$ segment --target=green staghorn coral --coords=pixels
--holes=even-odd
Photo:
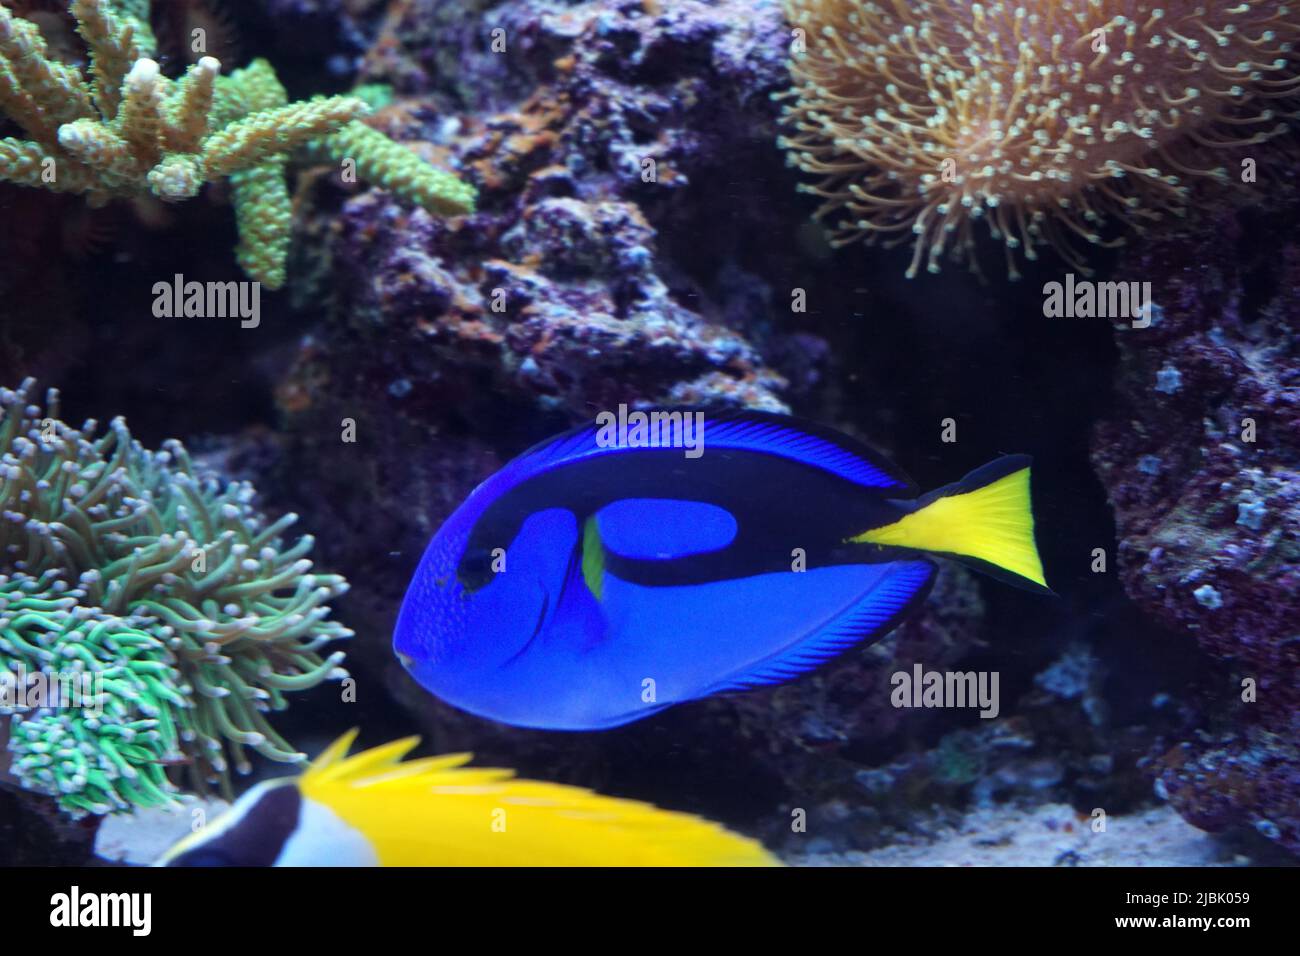
[[[335,96],[290,103],[272,68],[263,59],[223,77],[217,59],[204,56],[176,81],[162,75],[155,60],[156,44],[148,25],[148,0],[71,0],[69,10],[90,54],[89,76],[49,56],[38,27],[14,14],[0,2],[0,112],[23,128],[29,139],[0,138],[0,178],[26,186],[84,194],[95,204],[112,198],[151,195],[172,202],[194,197],[206,182],[230,178],[240,237],[237,259],[250,276],[272,289],[283,286],[291,229],[291,205],[285,177],[289,155],[306,144],[336,160],[352,159],[362,175],[442,216],[472,212],[476,197],[473,188],[418,158],[412,151],[358,121],[369,109],[359,97]]]
[[[342,130],[324,138],[318,146],[334,158],[351,157],[355,159],[357,172],[360,178],[402,195],[433,213],[452,216],[473,206],[476,198],[474,189],[453,176],[426,163],[409,149],[363,123],[355,121],[344,126]]]
[[[329,617],[328,601],[347,590],[342,577],[310,573],[310,535],[287,547],[281,540],[295,515],[270,523],[252,507],[253,488],[199,476],[179,442],[152,453],[131,438],[124,421],[116,418],[99,438],[93,420],[77,430],[57,420],[57,394],[50,392],[48,416],[30,402],[31,380],[0,394],[0,671],[77,681],[90,675],[92,692],[75,707],[9,697],[0,708],[9,718],[10,771],[25,787],[55,796],[63,809],[78,815],[165,804],[174,790],[165,767],[187,767],[189,788],[202,791],[211,783],[229,791],[228,766],[248,772],[247,748],[279,762],[303,760],[270,726],[266,715],[286,707],[285,695],[343,675],[340,652],[322,656],[322,646],[352,633]]]

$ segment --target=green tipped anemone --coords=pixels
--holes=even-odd
[[[6,695],[0,713],[8,716],[10,772],[26,788],[49,794],[71,814],[104,813],[169,803],[177,789],[168,772],[187,773],[190,788],[201,792],[214,784],[229,792],[229,767],[247,773],[249,749],[275,761],[300,762],[305,758],[275,733],[267,715],[287,707],[286,694],[344,676],[341,653],[322,654],[323,645],[352,633],[329,617],[328,602],[347,590],[341,576],[311,574],[310,535],[287,545],[281,537],[297,518],[291,514],[271,523],[253,507],[253,487],[198,475],[178,441],[152,453],[131,438],[124,420],[116,418],[99,438],[93,420],[76,430],[57,419],[57,393],[49,392],[50,415],[28,401],[35,384],[29,380],[15,391],[0,389],[0,667],[17,676],[38,674],[88,685],[90,694],[57,701]]]

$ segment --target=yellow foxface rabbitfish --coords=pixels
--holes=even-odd
[[[470,754],[456,754],[401,762],[419,738],[407,738],[347,757],[356,730],[335,741],[302,775],[258,783],[239,798],[227,813],[176,844],[155,865],[168,866],[725,866],[778,864],[760,844],[693,815],[663,810],[644,803],[602,796],[580,788],[515,778],[511,770],[466,767]]]

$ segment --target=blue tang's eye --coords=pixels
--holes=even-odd
[[[475,592],[479,590],[492,580],[495,573],[493,569],[493,556],[487,549],[480,548],[468,549],[457,568],[457,577],[462,586],[466,591]]]

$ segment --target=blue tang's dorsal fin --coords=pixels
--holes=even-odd
[[[771,455],[815,467],[867,488],[879,490],[900,497],[914,497],[918,490],[912,481],[896,466],[852,438],[812,422],[790,416],[743,410],[655,409],[659,413],[704,414],[703,449],[736,449]],[[623,446],[608,446],[599,443],[600,428],[593,424],[579,427],[533,447],[506,466],[497,476],[510,486],[564,464],[642,449]],[[664,453],[683,454],[676,447]]]

